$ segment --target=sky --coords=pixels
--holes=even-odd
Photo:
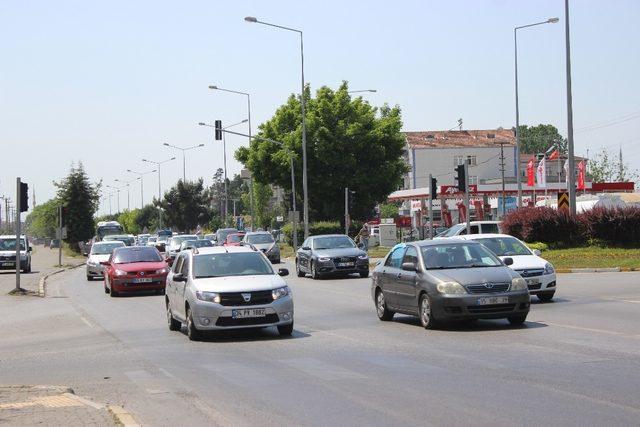
[[[202,144],[206,146],[186,153],[187,179],[203,177],[208,185],[216,169],[223,166],[222,145],[213,139],[213,130],[196,124],[221,119],[225,126],[247,118],[246,97],[207,89],[211,85],[251,93],[253,132],[292,94],[300,91],[299,39],[297,34],[243,21],[246,16],[304,31],[305,79],[314,90],[324,85],[336,88],[345,79],[352,90],[377,89],[362,96],[374,105],[399,105],[403,113],[404,131],[451,129],[461,117],[464,129],[511,128],[515,122],[513,27],[559,17],[561,22],[518,30],[520,118],[522,124],[552,123],[567,136],[564,6],[563,0],[339,1],[116,1],[102,2],[1,0],[0,11],[0,194],[15,198],[15,178],[19,176],[35,188],[37,203],[55,196],[53,181],[65,177],[73,163],[82,162],[91,179],[113,186],[136,177],[125,170],[147,171],[154,169],[140,159],[159,161],[176,156],[176,160],[162,166],[162,188],[166,190],[182,176],[182,153],[163,146],[164,142],[184,147]],[[591,156],[604,148],[617,155],[619,148],[632,169],[640,169],[640,84],[637,77],[640,66],[640,2],[636,0],[572,0],[570,12],[574,123],[576,154]],[[233,159],[233,152],[248,140],[231,135],[227,139],[228,175],[240,172],[241,165]],[[157,174],[144,176],[145,202],[158,192]],[[130,208],[140,207],[140,186],[138,182],[130,183]],[[120,192],[120,209],[127,207],[126,188]],[[109,206],[106,197],[99,212],[108,214]],[[246,124],[235,129],[246,132]]]

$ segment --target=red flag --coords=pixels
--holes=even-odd
[[[527,185],[530,186],[534,186],[535,184],[535,165],[534,158],[532,158],[527,164]]]
[[[466,210],[466,206],[463,204],[465,203],[459,203],[457,204],[459,215],[459,223],[465,222],[466,224],[467,219]]]
[[[585,188],[585,164],[584,160],[583,160],[579,162],[578,167],[578,178],[577,189],[580,190],[584,190]]]
[[[555,160],[559,158],[559,154],[560,154],[558,150],[556,149],[549,155],[548,160]]]

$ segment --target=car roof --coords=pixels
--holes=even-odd
[[[329,237],[349,237],[349,236],[342,234],[322,234],[324,235],[320,235],[310,236],[310,238],[314,238]]]
[[[271,235],[271,233],[267,231],[256,231],[252,232],[247,232],[244,234],[248,236],[253,235]]]
[[[212,247],[203,247],[198,249],[197,255],[211,254],[230,253],[240,253],[257,252],[249,246],[214,246]]]
[[[461,239],[468,240],[473,240],[487,238],[515,238],[515,237],[507,234],[495,233],[486,233],[482,234],[475,234],[469,235],[455,236]]]
[[[92,245],[98,246],[103,245],[112,245],[116,244],[117,245],[119,244],[124,246],[124,242],[123,242],[119,240],[111,241],[112,240],[109,240],[105,241],[96,242]]]
[[[448,245],[458,243],[463,243],[480,244],[478,243],[463,239],[458,236],[454,236],[454,237],[443,239],[426,240],[411,242],[407,242],[406,245],[414,244],[420,247]],[[486,236],[485,234],[481,236]]]

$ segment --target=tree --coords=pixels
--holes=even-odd
[[[565,154],[567,141],[559,134],[559,133],[556,127],[550,124],[540,124],[536,126],[519,125],[520,135],[521,153],[531,154],[544,153],[551,147],[557,148],[558,143],[560,146],[560,151]]]
[[[69,175],[60,182],[54,182],[54,185],[58,188],[57,197],[66,209],[66,216],[65,220],[67,232],[67,239],[64,240],[71,245],[72,249],[79,250],[77,243],[89,240],[93,237],[95,231],[93,217],[99,206],[99,197],[100,183],[91,184],[81,162],[76,168],[72,163]]]
[[[126,210],[121,213],[118,217],[117,221],[121,224],[126,232],[132,234],[140,234],[142,229],[139,226],[137,219],[141,209],[134,209],[132,210]]]
[[[187,231],[195,229],[199,225],[205,225],[211,220],[211,213],[209,207],[209,194],[204,188],[202,177],[196,181],[189,181],[185,182],[181,180],[165,194],[163,199],[160,204],[164,212],[163,217],[167,225],[182,231]]]
[[[354,99],[349,95],[347,82],[343,82],[337,91],[322,86],[312,99],[309,87],[305,88],[307,123],[307,157],[310,216],[312,220],[328,220],[342,218],[344,210],[344,187],[357,191],[357,202],[351,211],[353,218],[367,218],[377,202],[383,200],[398,187],[407,168],[402,158],[405,140],[400,131],[402,126],[400,108],[386,106],[377,109],[359,97]],[[243,147],[236,152],[236,158],[252,172],[256,182],[275,184],[291,191],[290,158],[293,157],[296,181],[295,197],[300,198],[302,179],[301,132],[300,98],[291,95],[285,104],[278,108],[273,117],[261,125],[258,136],[282,142],[283,146],[259,139],[252,140],[249,148]]]
[[[601,152],[597,153],[593,158],[588,160],[588,174],[591,178],[593,182],[610,182],[614,181],[619,182],[623,182],[637,179],[638,175],[637,171],[631,170],[628,165],[621,161],[622,158],[614,156],[610,157],[606,149],[602,149]]]
[[[270,227],[273,217],[273,211],[270,207],[270,201],[273,195],[272,189],[269,184],[263,184],[255,180],[253,184],[254,206],[254,210],[255,220],[254,225],[258,227],[265,228]],[[250,204],[250,194],[247,187],[247,192],[242,194],[242,198],[243,204],[248,205]]]
[[[58,208],[60,204],[60,201],[54,198],[33,208],[32,212],[27,216],[25,221],[27,233],[35,237],[45,237],[52,238],[56,236],[56,231],[59,225]]]
[[[395,218],[398,216],[399,212],[398,206],[394,204],[384,204],[380,206],[380,218]]]
[[[138,211],[136,218],[136,224],[141,233],[145,231],[151,232],[159,227],[158,220],[158,207],[153,204],[148,204]]]

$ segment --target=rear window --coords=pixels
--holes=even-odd
[[[231,243],[236,243],[241,242],[244,236],[245,235],[234,234],[227,236],[227,241]]]
[[[270,275],[274,274],[271,264],[264,257],[260,252],[243,252],[241,253],[227,253],[205,254],[194,256],[193,261],[193,274],[194,278],[254,275]]]
[[[250,235],[245,238],[249,242],[247,243],[256,244],[273,243],[274,239],[271,234],[268,234],[264,233],[266,234],[262,234]]]
[[[493,223],[489,223],[487,224],[481,224],[482,232],[484,234],[499,234],[500,232],[498,225],[499,224]]]
[[[110,254],[116,248],[125,246],[123,242],[110,242],[108,243],[97,243],[92,246],[91,250],[91,254],[98,255],[103,255]]]
[[[121,248],[114,250],[113,257],[113,263],[120,264],[142,262],[158,262],[162,261],[162,258],[155,247],[128,247],[126,248]]]

